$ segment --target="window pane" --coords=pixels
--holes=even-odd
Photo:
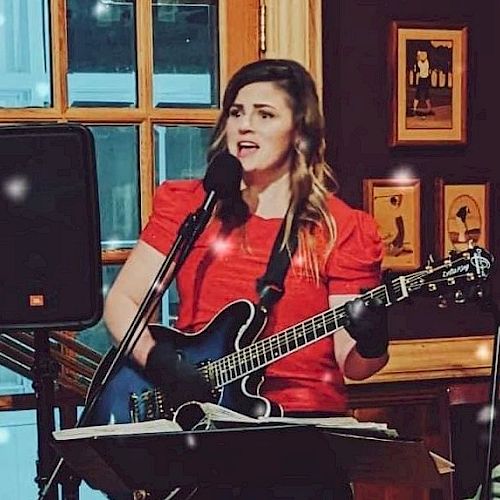
[[[136,75],[135,12],[135,2],[131,0],[123,1],[99,0],[67,0],[68,38],[68,97],[70,105],[84,107],[100,106],[133,107],[137,104]]]
[[[216,0],[183,0],[166,0],[159,2],[153,2],[153,46],[154,66],[153,85],[154,105],[158,107],[192,106],[201,107],[214,107],[218,105],[218,37]]]
[[[13,411],[0,411],[0,462],[2,466],[0,470],[0,497],[4,499],[37,498],[38,489],[34,479],[36,474],[37,446],[37,423],[35,410],[17,410]]]
[[[76,337],[79,341],[99,352],[103,354],[111,347],[111,338],[102,318],[97,324],[90,328],[77,332]],[[103,272],[102,276],[103,280],[103,296],[106,297],[109,290],[120,270],[122,266],[116,265],[107,265],[103,267]]]
[[[8,368],[5,366],[0,366],[0,395],[6,394],[33,393],[32,383],[30,380]]]
[[[168,179],[180,179],[203,178],[206,167],[206,150],[212,133],[212,129],[208,127],[174,126],[163,126],[157,125],[154,127],[155,139],[155,167],[156,179],[158,183]]]
[[[154,127],[155,145],[155,178],[157,184],[169,179],[184,179],[201,178],[205,175],[206,163],[206,150],[213,130],[208,127],[174,126],[162,126],[158,125]],[[162,321],[167,324],[173,322],[177,315],[179,299],[174,281],[162,300]]]
[[[48,0],[0,0],[0,107],[14,108],[33,107],[50,107],[52,104],[50,88],[50,40]]]
[[[95,126],[89,127],[93,134],[95,141],[101,228],[101,237],[103,250],[122,248],[130,248],[134,245],[139,233],[140,223],[140,200],[139,177],[138,142],[138,126]]]

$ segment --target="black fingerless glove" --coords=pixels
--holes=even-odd
[[[357,298],[346,303],[344,307],[346,312],[348,321],[345,327],[348,332],[357,343],[356,348],[359,354],[364,358],[377,358],[383,355],[387,352],[388,344],[388,335],[387,312],[386,308],[380,299],[375,298],[369,299],[366,304],[361,298]]]
[[[145,374],[151,381],[155,385],[162,389],[173,404],[179,404],[188,401],[211,401],[212,399],[210,386],[194,365],[182,359],[174,348],[169,344],[162,342],[157,342],[148,354],[146,365],[144,369]]]

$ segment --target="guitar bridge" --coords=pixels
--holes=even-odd
[[[173,408],[166,408],[166,397],[160,389],[156,388],[150,390],[145,391],[140,394],[132,393],[129,398],[129,409],[131,422],[140,422],[160,419],[165,418],[171,419],[173,415]]]
[[[215,377],[213,373],[210,369],[210,365],[211,361],[207,360],[203,362],[198,366],[198,372],[202,377],[204,381],[210,388],[210,392],[212,397],[214,401],[217,401],[220,395],[219,389],[217,389]]]

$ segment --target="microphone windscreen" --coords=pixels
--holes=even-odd
[[[223,151],[215,156],[209,163],[206,174],[203,181],[203,185],[206,192],[214,191],[217,199],[227,199],[235,197],[239,194],[241,188],[242,170],[241,162],[234,156],[227,152]]]

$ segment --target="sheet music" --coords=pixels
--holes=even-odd
[[[310,417],[267,417],[255,418],[244,415],[219,405],[207,402],[206,403],[192,402],[185,405],[198,405],[201,409],[209,421],[233,423],[266,424],[266,423],[287,424],[308,425],[340,431],[349,431],[361,434],[366,433],[366,434],[379,433],[387,437],[395,438],[398,437],[397,431],[393,429],[389,429],[386,423],[364,422],[360,422],[356,418],[347,416],[314,418]]]
[[[151,433],[174,432],[182,431],[182,428],[175,422],[164,419],[155,420],[136,423],[113,424],[66,429],[53,432],[54,439],[59,440],[65,440],[91,438],[101,436],[119,436],[147,434]]]

